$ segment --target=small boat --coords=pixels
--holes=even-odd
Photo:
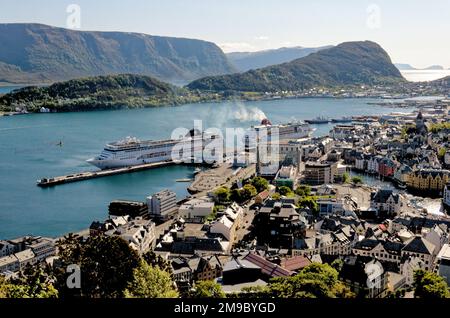
[[[183,179],[177,179],[176,182],[191,182],[194,180],[187,178]]]
[[[331,121],[328,118],[324,117],[316,117],[315,119],[307,120],[305,120],[306,123],[311,124],[327,124]]]
[[[195,175],[203,171],[202,170],[201,168],[200,168],[196,168],[193,173]]]
[[[332,124],[333,123],[343,123],[352,122],[352,117],[341,117],[343,118],[331,119]]]

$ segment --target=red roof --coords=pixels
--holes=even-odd
[[[263,274],[267,275],[271,277],[285,277],[294,275],[295,273],[292,272],[273,263],[258,255],[251,253],[248,254],[248,255],[244,257],[244,260],[246,260],[261,268]]]
[[[270,192],[267,190],[265,190],[261,192],[258,194],[259,197],[264,200],[265,199],[269,196]]]
[[[281,267],[282,267],[290,271],[297,271],[311,264],[311,261],[307,258],[303,256],[297,256],[291,258],[283,259],[281,262]]]

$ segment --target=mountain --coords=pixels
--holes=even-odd
[[[405,80],[398,69],[393,65],[389,56],[378,44],[368,41],[362,42],[347,42],[334,47],[317,52],[291,62],[236,74],[202,78],[191,83],[187,86],[192,89],[215,91],[271,92],[285,90],[293,91],[307,89],[317,86],[330,87],[349,85],[368,85],[392,83]]]
[[[443,66],[439,65],[434,65],[430,66],[426,68],[422,69],[425,70],[445,70]]]
[[[228,58],[231,62],[241,73],[253,69],[257,69],[287,62],[304,57],[312,53],[331,47],[332,46],[325,46],[323,47],[313,48],[295,47],[283,48],[253,52],[235,52],[226,54]]]
[[[162,80],[174,83],[187,83],[195,79],[207,76],[231,73],[234,69],[220,48],[213,43],[199,40],[154,36],[135,33],[76,31],[39,24],[0,24],[0,82],[19,83],[46,83],[90,76],[126,73],[132,73],[152,76]]]
[[[48,108],[52,111],[83,111],[109,109],[130,108],[151,107],[180,104],[199,101],[198,97],[185,89],[168,84],[151,77],[140,75],[122,74],[70,80],[42,87],[32,86],[16,90],[4,95],[0,95],[0,111],[14,111],[17,107],[21,108],[25,107],[30,112],[37,112],[42,107]]]
[[[416,70],[418,69],[414,67],[409,64],[400,63],[396,63],[394,64],[400,71],[407,70]]]

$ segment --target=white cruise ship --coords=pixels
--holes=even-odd
[[[99,156],[88,160],[87,162],[101,169],[108,169],[133,166],[168,161],[172,161],[172,152],[175,146],[179,149],[190,149],[189,160],[193,159],[194,153],[196,157],[203,156],[203,149],[209,142],[218,137],[213,135],[198,134],[194,136],[187,136],[178,140],[165,140],[153,141],[155,140],[142,141],[133,137],[128,137],[123,140],[107,144]],[[183,150],[180,150],[180,158],[183,158]],[[207,159],[202,157],[200,163]],[[208,160],[214,160],[209,157]]]
[[[267,130],[268,141],[270,141],[270,137],[274,132],[278,131],[278,140],[299,139],[309,137],[311,136],[314,130],[307,123],[298,121],[299,122],[293,122],[285,124],[273,125],[271,123],[268,119],[264,119],[259,126],[253,126],[252,128],[257,132],[261,132]]]

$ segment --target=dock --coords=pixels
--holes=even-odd
[[[174,165],[177,163],[173,161],[165,161],[163,162],[151,163],[133,166],[120,168],[108,169],[96,171],[92,171],[77,173],[69,175],[61,176],[50,178],[44,178],[37,181],[37,185],[44,188],[63,184],[76,182],[91,179],[104,177],[122,174],[142,171],[152,169]]]

